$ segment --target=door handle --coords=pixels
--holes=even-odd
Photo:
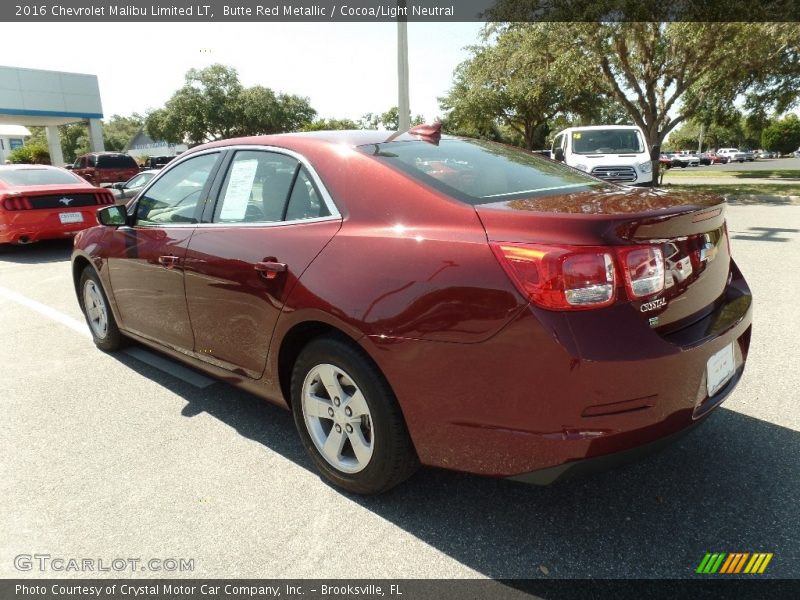
[[[279,273],[287,271],[287,264],[269,260],[255,263],[254,267],[256,271],[258,271],[261,276],[269,280],[275,279]]]
[[[179,257],[171,255],[166,255],[164,256],[160,256],[158,260],[161,265],[168,269],[172,269],[179,261]]]

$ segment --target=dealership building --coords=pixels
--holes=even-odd
[[[51,163],[55,165],[64,165],[64,160],[57,126],[82,121],[88,123],[90,150],[103,151],[102,119],[103,115],[98,80],[95,75],[0,66],[0,127],[11,125],[23,126],[44,126],[46,130]],[[0,158],[4,159],[10,149],[0,150]],[[22,139],[22,135],[11,135],[10,139]],[[4,137],[0,137],[6,147]]]

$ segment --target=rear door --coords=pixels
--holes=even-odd
[[[221,152],[213,151],[188,158],[166,171],[141,194],[135,206],[135,219],[133,227],[121,227],[114,232],[113,251],[109,258],[109,270],[113,292],[119,310],[122,327],[126,330],[178,350],[192,352],[194,343],[184,292],[184,262],[188,245],[202,211]]]
[[[187,303],[195,339],[195,355],[210,363],[256,379],[263,374],[273,330],[287,297],[307,267],[340,228],[341,219],[331,200],[314,171],[297,156],[275,150],[241,148],[232,152],[221,180],[218,200],[190,241],[185,263]]]

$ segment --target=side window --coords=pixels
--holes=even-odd
[[[273,152],[244,150],[236,153],[226,176],[215,212],[214,222],[223,223],[247,223],[274,222],[282,220],[287,200],[298,166],[298,161],[291,157]]]
[[[188,159],[163,174],[158,181],[153,184],[139,200],[136,211],[136,225],[161,225],[173,223],[195,223],[195,210],[211,172],[218,158],[218,153],[211,153]]]
[[[562,147],[563,139],[563,134],[559,134],[554,138],[552,146],[552,151],[555,151],[556,148],[558,148]]]
[[[322,198],[308,173],[304,167],[301,167],[291,194],[285,218],[287,221],[320,217],[329,216],[330,213]]]
[[[91,167],[95,167],[96,165],[97,157],[94,155],[90,155],[88,158],[88,166]]]

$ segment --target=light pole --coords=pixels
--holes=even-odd
[[[398,68],[398,131],[407,131],[410,127],[410,107],[409,84],[408,49],[407,19],[406,10],[407,12],[406,0],[398,0],[398,21],[397,46]]]

